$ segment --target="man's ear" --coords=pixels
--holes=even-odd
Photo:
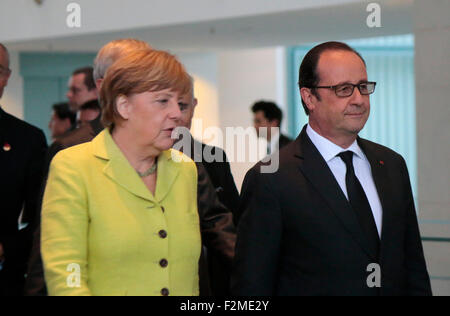
[[[130,118],[131,106],[131,105],[128,98],[124,95],[119,95],[116,99],[116,107],[117,111],[122,118],[122,119],[127,120]]]
[[[312,92],[310,88],[302,87],[300,90],[300,94],[303,101],[310,112],[314,110],[315,106],[315,102],[317,99],[315,95]]]
[[[194,98],[193,101],[193,107],[195,108],[196,107],[198,103],[198,99],[196,98]]]

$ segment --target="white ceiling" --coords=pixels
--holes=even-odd
[[[147,41],[155,48],[166,49],[178,52],[213,51],[232,49],[294,45],[304,43],[328,40],[338,40],[413,33],[412,1],[398,0],[389,0],[382,3],[381,18],[382,28],[369,28],[366,24],[366,19],[369,14],[366,10],[367,3],[352,4],[325,8],[286,12],[205,22],[127,30],[123,31],[81,35],[70,37],[35,40],[12,43],[7,43],[10,50],[21,51],[96,51],[106,43],[114,39],[132,37]]]

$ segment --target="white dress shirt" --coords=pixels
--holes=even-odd
[[[326,138],[320,135],[308,125],[306,131],[309,137],[328,165],[331,170],[341,189],[348,200],[348,196],[345,179],[346,173],[346,166],[340,157],[336,157],[340,152],[351,151],[354,153],[353,158],[353,163],[355,171],[355,174],[361,184],[369,202],[376,224],[379,236],[381,237],[382,225],[382,206],[374,182],[369,161],[355,139],[354,143],[349,148],[345,149],[335,144]]]

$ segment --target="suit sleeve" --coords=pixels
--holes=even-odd
[[[197,163],[198,177],[198,207],[199,211],[202,237],[203,243],[207,247],[208,251],[220,257],[222,262],[224,262],[230,269],[234,253],[236,234],[232,219],[232,214],[219,200],[214,188],[202,163]]]
[[[64,151],[57,154],[52,162],[43,201],[41,234],[42,256],[46,281],[49,295],[66,296],[90,296],[87,277],[87,251],[89,218],[87,206],[87,194],[81,174],[71,162],[70,158]]]
[[[224,188],[225,192],[224,196],[226,200],[226,205],[233,214],[235,213],[239,206],[239,193],[236,186],[234,179],[231,172],[230,164],[227,157],[225,152],[223,151],[224,162],[222,163],[224,167],[224,181],[225,185]]]
[[[405,206],[406,204],[406,235],[405,239],[406,243],[406,255],[405,262],[407,271],[408,293],[411,296],[431,296],[432,294],[430,280],[426,265],[416,212],[409,176],[405,161],[402,159],[402,167],[404,175],[404,186],[407,190]]]
[[[271,179],[268,174],[261,174],[255,167],[248,172],[244,181],[241,197],[240,211],[242,217],[238,227],[238,234],[234,264],[231,283],[231,287],[232,295],[243,296],[271,296],[276,294],[278,263],[280,254],[282,233],[283,227],[282,222],[281,211],[278,200],[275,194],[271,183]]]

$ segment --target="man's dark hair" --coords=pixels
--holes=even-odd
[[[347,51],[352,52],[359,56],[365,65],[366,64],[362,56],[358,52],[348,45],[344,43],[340,42],[326,42],[316,46],[309,51],[304,58],[301,64],[299,71],[299,89],[304,87],[311,88],[311,93],[315,96],[320,100],[320,96],[317,94],[317,90],[311,87],[317,86],[320,81],[319,75],[317,71],[317,66],[321,55],[326,51]],[[309,115],[309,111],[303,99],[301,99],[302,103],[304,109],[306,114]]]
[[[97,100],[92,100],[94,101],[90,101],[82,105],[79,110],[95,110],[101,112],[101,108]]]
[[[80,68],[74,71],[72,75],[74,76],[79,74],[83,74],[85,75],[84,79],[84,83],[88,89],[90,91],[97,88],[96,87],[96,86],[93,75],[93,67],[82,67],[84,68]]]
[[[76,114],[71,111],[68,103],[57,103],[52,106],[53,110],[58,118],[62,120],[67,119],[71,120],[70,121],[71,125],[74,125],[76,121]]]
[[[80,111],[85,110],[93,110],[101,112],[102,110],[97,100],[95,100],[87,102],[81,106],[80,107]]]
[[[263,111],[264,115],[269,121],[278,120],[280,127],[283,117],[282,112],[278,106],[273,102],[267,101],[257,101],[252,107],[252,112],[255,113],[259,111]]]

